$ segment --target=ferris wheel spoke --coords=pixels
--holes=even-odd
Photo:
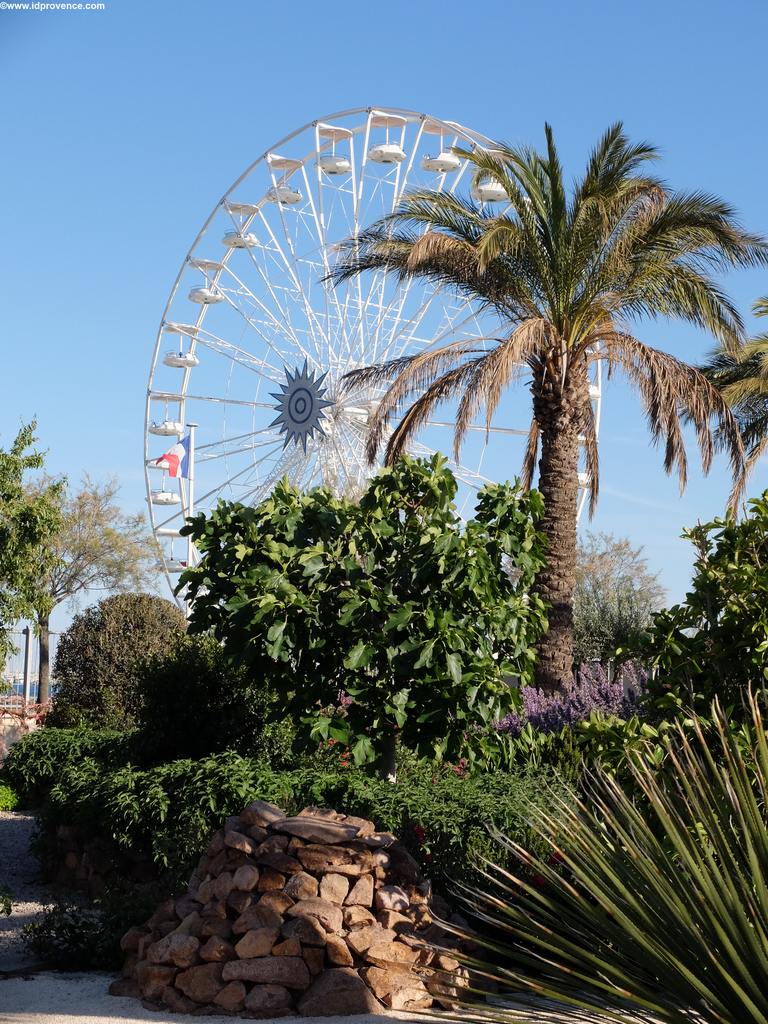
[[[254,451],[258,449],[270,446],[274,446],[277,441],[283,444],[283,438],[272,431],[270,438],[265,440],[243,445],[237,448],[213,453],[209,453],[199,456],[199,461],[208,463],[216,460]]]
[[[304,288],[297,276],[294,267],[287,257],[261,208],[258,215],[272,243],[280,257],[285,269],[301,299],[311,336],[315,345],[316,354],[319,358],[321,350],[314,335],[315,329],[320,330],[322,335],[322,330],[310,305]],[[315,366],[319,365],[317,358],[313,359],[307,353],[307,357]],[[281,208],[280,213],[281,220],[284,224],[284,212]],[[290,245],[290,240],[284,227],[286,242]],[[295,255],[292,250],[292,254],[295,263]],[[281,203],[276,204],[281,207]]]
[[[198,342],[209,350],[225,357],[249,370],[258,374],[271,384],[279,383],[281,370],[267,362],[265,358],[256,357],[245,349],[231,342],[226,341],[206,331],[208,338],[202,338],[198,336]],[[270,371],[268,374],[265,369]]]
[[[486,434],[512,435],[516,436],[527,437],[529,433],[528,430],[506,427],[500,427],[493,425],[487,427],[481,424],[471,424],[464,428],[468,431],[479,432]],[[456,422],[445,421],[427,420],[424,425],[427,427],[447,428],[455,431],[456,426]]]

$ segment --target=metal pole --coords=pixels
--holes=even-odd
[[[24,661],[23,674],[23,700],[25,705],[29,703],[30,699],[31,671],[31,631],[29,625],[24,627],[23,632],[25,639]]]
[[[187,424],[189,432],[189,450],[188,455],[189,461],[188,474],[188,497],[187,518],[191,518],[194,514],[194,510],[195,458],[195,436],[197,423],[192,422]],[[187,536],[187,567],[192,568],[192,558],[193,546],[191,537]],[[185,599],[185,608],[188,619],[191,610],[189,602]]]

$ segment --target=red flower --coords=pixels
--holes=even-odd
[[[532,884],[536,887],[540,889],[545,888],[547,884],[547,880],[543,875],[539,874],[535,874],[532,878]]]
[[[425,831],[423,827],[419,825],[415,825],[413,828],[413,832],[419,846],[421,846],[425,839],[426,835]]]

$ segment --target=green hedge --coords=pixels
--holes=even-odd
[[[13,788],[5,784],[0,784],[0,811],[14,811],[19,805],[19,800],[17,794]]]
[[[498,856],[485,827],[489,822],[523,843],[535,843],[526,821],[531,806],[548,802],[551,786],[562,787],[551,772],[526,770],[462,776],[447,768],[438,773],[422,764],[409,767],[394,786],[353,767],[318,765],[279,773],[263,763],[228,752],[197,761],[181,760],[143,771],[130,766],[106,773],[94,758],[67,766],[50,792],[42,814],[43,830],[50,835],[58,824],[79,825],[90,835],[110,838],[118,848],[151,857],[157,865],[181,879],[204,850],[210,836],[228,815],[239,813],[247,802],[257,798],[269,800],[294,813],[308,804],[331,807],[372,819],[378,827],[399,834],[433,879],[445,873],[456,879],[471,873],[470,862],[474,856],[488,852]]]
[[[94,759],[103,769],[112,770],[138,759],[136,734],[87,728],[63,729],[44,727],[25,736],[11,748],[2,768],[2,779],[15,790],[23,806],[34,806],[43,801],[51,787],[68,767],[78,765],[85,759]]]

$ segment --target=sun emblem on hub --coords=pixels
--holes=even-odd
[[[324,399],[327,388],[321,386],[327,374],[317,377],[315,371],[309,371],[306,359],[303,368],[296,368],[293,373],[285,368],[286,383],[280,385],[281,393],[270,393],[277,401],[278,416],[269,426],[280,426],[280,433],[285,433],[284,448],[292,441],[297,445],[301,443],[306,454],[307,440],[312,438],[316,432],[325,435],[320,422],[324,409],[333,405],[332,401]]]

